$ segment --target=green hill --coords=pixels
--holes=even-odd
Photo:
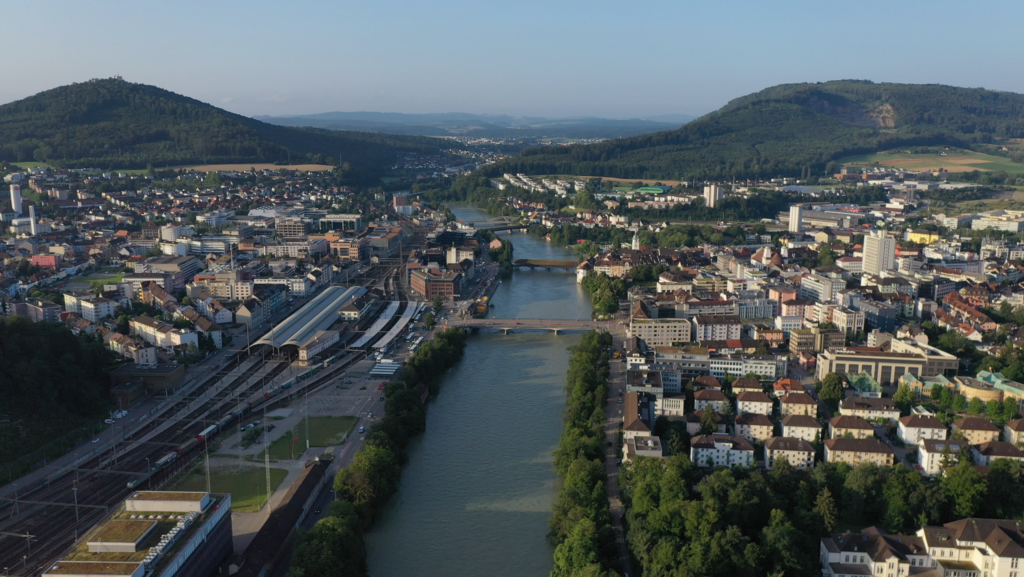
[[[570,174],[630,178],[673,179],[709,178],[722,179],[822,174],[835,168],[834,161],[847,156],[870,153],[902,147],[955,146],[1017,158],[1019,152],[1001,150],[1004,139],[1024,138],[1024,95],[1012,93],[934,85],[875,83],[867,81],[835,81],[831,82],[779,85],[733,100],[725,106],[678,129],[580,146],[533,148],[488,168],[488,176],[509,172],[540,174]]]
[[[399,154],[404,152],[439,153],[438,141],[430,138],[276,126],[228,112],[205,103],[155,87],[116,79],[102,79],[55,88],[0,107],[0,162],[40,161],[63,167],[143,168],[150,164],[159,167],[206,163],[287,162],[334,159],[349,163],[361,170],[379,174],[392,165]]]

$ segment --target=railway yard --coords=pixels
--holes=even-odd
[[[46,474],[22,479],[0,489],[0,567],[6,575],[39,575],[136,489],[168,489],[204,460],[207,451],[223,448],[228,453],[246,424],[293,405],[307,416],[341,414],[347,411],[362,423],[375,408],[384,392],[376,390],[380,378],[369,375],[374,356],[404,342],[400,339],[423,304],[413,301],[400,273],[409,252],[425,244],[424,230],[414,228],[413,237],[398,258],[363,268],[349,279],[346,292],[356,286],[385,295],[363,331],[346,331],[338,344],[323,353],[318,361],[305,367],[296,362],[295,336],[337,320],[311,310],[318,306],[320,296],[339,287],[328,287],[301,305],[293,314],[250,340],[252,344],[197,364],[194,381],[142,418],[123,426],[118,437],[75,460],[70,455],[46,468]],[[252,533],[252,519],[240,530]],[[269,442],[255,446],[269,449]]]

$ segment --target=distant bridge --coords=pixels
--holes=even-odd
[[[579,264],[579,261],[556,260],[528,259],[515,259],[512,265],[517,268],[534,268],[557,269],[575,270]]]
[[[525,230],[529,228],[529,225],[503,224],[498,223],[492,224],[485,223],[480,225],[474,225],[479,230],[488,230],[494,232],[520,230]]]
[[[614,322],[609,321],[533,319],[450,319],[446,324],[450,327],[481,328],[501,330],[507,334],[514,331],[527,330],[546,330],[553,331],[556,335],[562,332],[589,331],[593,330],[608,331]]]

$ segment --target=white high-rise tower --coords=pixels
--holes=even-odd
[[[37,236],[38,232],[37,218],[35,212],[35,205],[29,205],[30,224],[30,228],[31,236]]]
[[[10,198],[13,211],[19,216],[22,214],[22,200],[20,188],[20,185],[12,184],[10,187]]]
[[[790,206],[789,219],[789,232],[794,233],[802,233],[803,231],[802,225],[803,211],[803,206],[799,205]]]
[[[886,270],[892,270],[896,268],[895,254],[896,240],[888,235],[885,231],[871,231],[864,240],[863,272],[877,275]]]

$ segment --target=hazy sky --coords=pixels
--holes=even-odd
[[[159,2],[108,0],[96,2],[4,2],[4,79],[0,86],[0,101],[8,102],[63,84],[119,74],[129,81],[152,84],[247,115],[282,115],[337,111],[439,112],[499,113],[554,116],[593,115],[624,118],[676,113],[699,115],[715,109],[731,99],[779,83],[851,78],[918,83],[936,83],[1024,92],[1024,45],[1018,35],[1024,12],[1021,0],[960,1],[866,0],[851,2],[735,0],[583,1],[392,0],[277,2],[222,0]]]

